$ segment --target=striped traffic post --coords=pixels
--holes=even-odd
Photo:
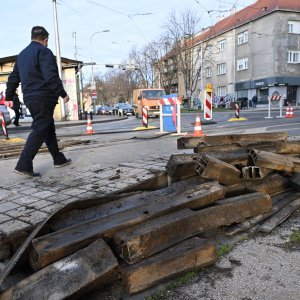
[[[271,106],[275,107],[279,105],[280,115],[276,117],[281,118],[282,118],[282,109],[283,105],[282,100],[283,100],[282,96],[278,95],[275,95],[268,97],[268,116],[264,118],[274,118],[272,117],[271,116]]]
[[[148,111],[147,107],[143,106],[142,109],[142,125],[146,128],[148,128]]]
[[[6,141],[7,140],[9,140],[8,133],[6,126],[4,115],[0,110],[0,118],[3,132],[5,136]]]
[[[212,91],[213,87],[212,84],[208,83],[205,88],[205,97],[204,114],[204,119],[209,120],[213,119],[212,118]]]

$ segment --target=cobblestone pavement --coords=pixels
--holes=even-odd
[[[109,167],[99,164],[95,164],[86,168],[78,170],[71,167],[56,176],[38,178],[34,180],[30,179],[16,185],[12,185],[7,187],[0,186],[0,260],[7,259],[17,245],[11,245],[10,241],[20,239],[28,232],[32,230],[35,225],[44,220],[52,213],[67,204],[79,200],[90,199],[117,192],[130,186],[152,177],[159,171],[164,171],[168,157],[152,157],[147,161],[136,161],[129,163],[120,164],[119,167]]]

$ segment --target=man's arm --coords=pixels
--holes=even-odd
[[[61,96],[65,100],[68,95],[67,94],[64,89],[61,79],[59,77],[57,65],[53,54],[50,49],[44,48],[46,49],[41,50],[39,54],[39,58],[40,68],[43,76],[47,82],[49,88],[57,95]]]
[[[18,87],[20,82],[20,78],[19,74],[17,60],[16,62],[13,69],[13,70],[9,76],[7,81],[5,95],[7,103],[8,102],[12,101],[15,94],[16,90]]]

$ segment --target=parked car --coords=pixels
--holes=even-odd
[[[112,109],[113,116],[114,115],[121,115],[119,114],[126,115],[134,115],[134,111],[133,106],[127,103],[116,103]]]
[[[112,108],[109,106],[100,106],[97,111],[97,114],[104,115],[111,115],[112,113]]]

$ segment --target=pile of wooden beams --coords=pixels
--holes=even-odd
[[[294,152],[299,142],[291,141],[296,146],[291,147],[285,133],[264,134],[242,135],[194,138],[185,136],[177,141],[184,148],[194,147],[194,154],[172,155],[167,164],[166,173],[156,175],[160,178],[169,177],[171,185],[156,191],[151,191],[145,184],[141,183],[142,192],[118,195],[118,197],[107,197],[107,203],[103,197],[99,205],[95,203],[86,207],[82,206],[56,214],[47,224],[44,235],[33,238],[27,260],[31,266],[31,275],[0,293],[0,299],[25,299],[30,298],[43,299],[42,294],[57,299],[82,295],[94,288],[120,279],[127,293],[134,294],[153,286],[160,282],[188,271],[198,269],[213,264],[217,259],[215,242],[201,238],[201,234],[222,227],[228,236],[246,230],[255,229],[264,232],[269,232],[300,206],[299,194],[295,191],[299,186],[299,153]],[[293,152],[284,154],[285,159],[278,158],[283,148]],[[265,155],[267,149],[273,151]]]

